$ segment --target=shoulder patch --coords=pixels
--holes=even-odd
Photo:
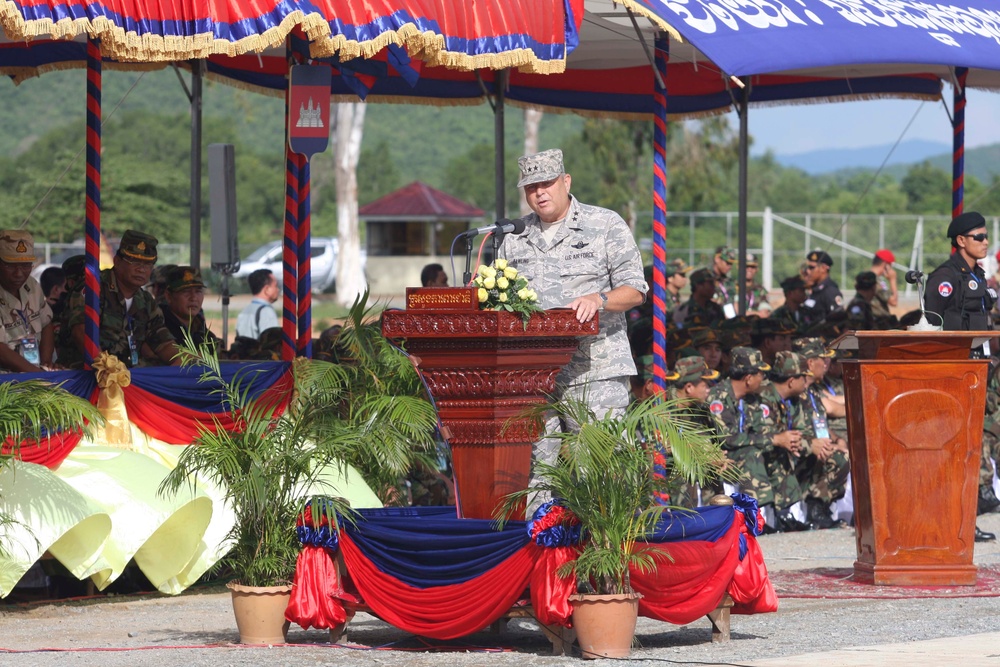
[[[969,289],[975,291],[978,287],[978,283],[977,281],[973,279],[974,280],[969,280],[968,285]]]
[[[718,415],[722,413],[724,409],[723,403],[717,400],[710,403],[709,408],[710,412],[715,415]]]
[[[937,289],[940,296],[945,297],[949,297],[953,291],[953,287],[951,283],[947,281],[943,281],[945,282],[940,283]]]
[[[837,295],[835,298],[835,302],[838,306],[842,305],[843,300],[841,295]]]
[[[770,407],[766,404],[761,404],[761,411],[763,415],[764,418],[768,418],[770,415]]]

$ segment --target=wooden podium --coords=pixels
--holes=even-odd
[[[504,495],[527,487],[530,473],[532,445],[541,435],[537,423],[517,417],[529,407],[547,402],[555,389],[555,377],[577,350],[580,337],[598,333],[598,318],[581,325],[571,309],[554,309],[531,317],[526,329],[519,314],[479,310],[473,292],[467,288],[407,289],[407,311],[385,311],[382,320],[382,332],[387,338],[405,341],[407,349],[427,383],[451,447],[460,517],[490,519]]]
[[[944,331],[857,331],[840,336],[832,345],[842,350],[857,349],[857,358],[842,360],[847,410],[857,549],[855,579],[879,585],[975,585],[976,575],[973,557],[977,494],[988,365],[987,360],[969,360],[970,349],[988,340],[988,332]]]

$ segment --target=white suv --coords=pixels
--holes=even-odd
[[[333,287],[335,282],[337,268],[338,242],[337,238],[313,237],[311,241],[311,285],[313,293],[319,294]],[[258,248],[241,262],[240,269],[235,273],[235,278],[245,278],[254,271],[262,268],[271,270],[280,284],[283,279],[282,241],[273,241]],[[366,261],[366,251],[361,249],[361,264],[363,271]]]

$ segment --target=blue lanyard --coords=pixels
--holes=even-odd
[[[793,430],[792,407],[790,399],[781,399],[786,408],[786,414],[787,430]]]
[[[812,392],[806,392],[808,393],[810,402],[815,413],[819,414],[819,411],[815,401],[815,398]]]
[[[834,396],[838,395],[837,394],[835,389],[831,382],[826,378],[823,379],[824,384],[829,392]]]
[[[984,290],[986,290],[984,280],[979,277],[973,270],[970,274],[975,281],[980,285],[984,286]],[[986,306],[985,291],[984,295],[981,299],[981,312],[986,312]]]
[[[739,399],[738,403],[739,419],[739,432],[742,433],[744,432],[745,417],[744,408],[744,399]]]

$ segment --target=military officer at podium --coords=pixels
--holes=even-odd
[[[643,303],[648,286],[644,278],[641,255],[630,229],[620,215],[610,210],[582,203],[570,194],[571,176],[565,172],[562,150],[553,149],[519,158],[520,179],[518,183],[532,212],[524,218],[525,230],[521,235],[507,235],[497,253],[526,278],[530,287],[538,293],[540,308],[573,308],[580,323],[589,322],[599,313],[599,330],[596,336],[584,338],[573,358],[557,377],[558,390],[586,400],[598,417],[623,413],[630,401],[630,376],[637,374],[627,335],[625,312]],[[535,446],[535,459],[554,460],[558,450],[543,452],[549,439]]]
[[[985,217],[977,212],[966,212],[956,217],[950,224],[947,231],[954,251],[950,258],[932,272],[928,278],[925,293],[925,307],[930,324],[941,323],[944,330],[994,330],[990,312],[997,300],[997,295],[994,289],[988,287],[985,272],[976,262],[988,255],[989,242]],[[972,352],[978,358],[990,357],[990,346],[996,344],[994,339]],[[991,541],[996,539],[995,534],[982,531],[976,526],[975,541]]]

